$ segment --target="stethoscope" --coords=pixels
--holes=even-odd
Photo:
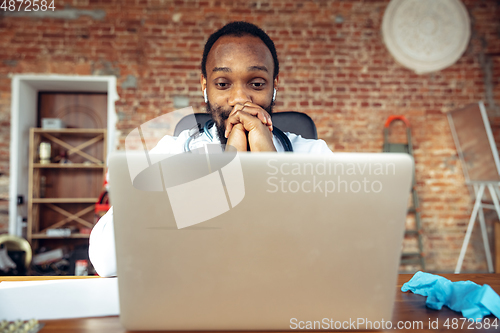
[[[184,147],[184,151],[187,152],[191,151],[189,146],[191,141],[196,138],[205,133],[212,142],[214,138],[210,132],[210,128],[215,124],[212,118],[204,124],[203,129],[199,123],[194,127],[189,130],[189,136],[185,143]],[[284,148],[285,152],[293,152],[293,148],[291,143],[288,137],[279,129],[273,125],[273,134]]]

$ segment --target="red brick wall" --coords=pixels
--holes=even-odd
[[[277,100],[277,111],[296,110],[308,113],[317,123],[319,136],[335,151],[381,152],[383,123],[389,114],[403,114],[411,121],[415,153],[417,186],[421,201],[428,270],[449,271],[454,268],[472,206],[444,112],[480,100],[486,100],[486,88],[479,54],[500,53],[500,4],[493,0],[464,0],[472,21],[472,38],[466,51],[456,64],[440,72],[418,75],[396,63],[383,44],[381,32],[382,19],[388,0],[303,1],[215,1],[211,0],[175,1],[101,1],[87,0],[55,1],[58,10],[67,6],[79,10],[102,10],[107,14],[103,20],[97,20],[85,15],[75,19],[0,17],[0,172],[8,174],[10,120],[10,74],[25,73],[100,75],[107,74],[117,75],[120,100],[116,103],[122,140],[129,130],[143,122],[173,109],[173,96],[189,96],[192,106],[198,111],[204,110],[199,84],[199,65],[203,46],[209,34],[226,23],[236,20],[246,20],[257,24],[267,31],[277,46],[281,67],[281,82]],[[477,229],[465,260],[465,270],[485,270],[486,264]],[[500,106],[500,57],[493,58],[493,90],[496,104]],[[490,112],[490,119],[497,137],[500,142],[500,116]],[[130,74],[137,79],[137,88],[120,88]],[[344,22],[335,24],[336,18]]]

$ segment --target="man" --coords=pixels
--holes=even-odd
[[[279,80],[279,64],[274,44],[267,34],[255,25],[244,22],[233,22],[225,26],[210,36],[205,46],[201,66],[201,87],[207,106],[207,111],[213,118],[215,125],[193,140],[188,131],[184,131],[177,137],[165,136],[151,152],[178,153],[212,142],[219,142],[233,147],[240,151],[264,152],[284,152],[286,147],[272,133],[273,127],[271,117],[273,105],[277,95]],[[116,275],[116,270],[113,225],[112,209],[102,217],[93,229],[90,239],[89,253],[91,261],[99,275],[104,276]],[[285,133],[295,153],[331,153],[324,140],[309,140],[292,133]]]

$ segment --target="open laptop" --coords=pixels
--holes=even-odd
[[[389,154],[341,153],[326,155],[278,154],[274,153],[214,154],[197,153],[145,158],[143,153],[134,154],[114,153],[109,159],[111,199],[113,204],[121,319],[122,325],[129,330],[293,330],[302,328],[325,329],[363,329],[367,321],[391,321],[413,164],[412,158],[406,154]],[[346,322],[356,322],[355,326],[344,327]]]

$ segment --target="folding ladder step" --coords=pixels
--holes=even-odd
[[[403,116],[392,115],[388,117],[384,126],[384,135],[383,152],[394,153],[407,153],[413,157],[413,148],[409,121]],[[402,253],[401,265],[414,264],[419,264],[422,270],[425,270],[425,262],[423,254],[423,245],[421,229],[421,221],[418,194],[415,188],[416,183],[415,178],[415,172],[413,175],[411,192],[412,198],[412,206],[408,208],[407,213],[415,216],[415,229],[411,229],[405,230],[405,235],[417,236],[418,242],[418,248],[419,252]],[[395,143],[389,142],[389,128],[392,122],[398,120],[402,121],[406,127],[407,143]],[[409,259],[410,256],[417,257]]]

